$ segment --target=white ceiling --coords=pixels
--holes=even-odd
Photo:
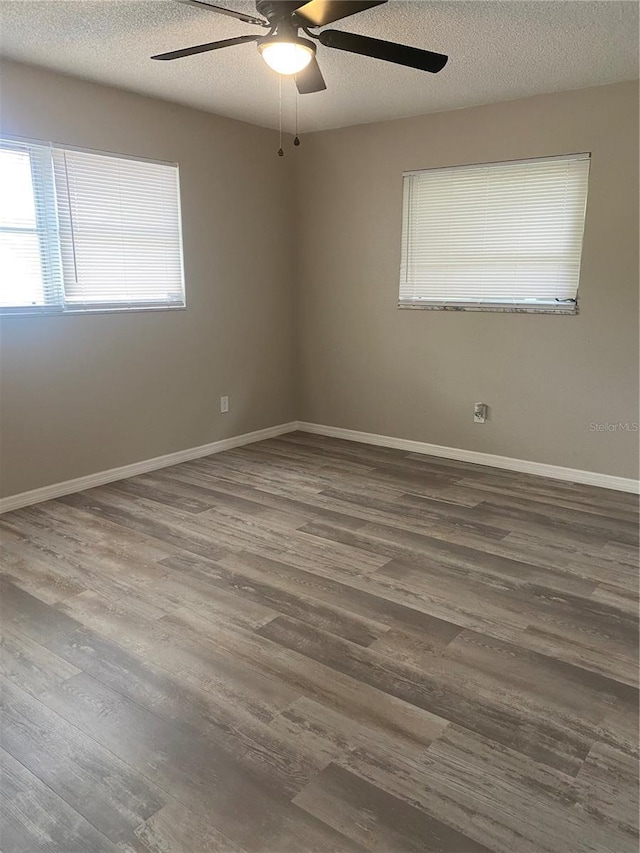
[[[471,0],[392,0],[385,6],[374,8],[333,25],[333,27],[447,53],[451,60],[440,74],[434,75],[319,46],[318,55],[328,90],[299,98],[300,128],[306,131],[351,125],[511,99],[529,95],[628,80],[638,77],[638,4],[632,0],[534,0]],[[278,79],[250,44],[164,63],[149,60],[151,54],[242,34],[265,34],[259,27],[170,0],[26,0],[0,0],[0,53],[7,57],[269,127],[277,127]],[[294,106],[294,82],[285,78],[283,89],[285,116],[289,126]],[[218,4],[255,14],[254,4],[248,0],[215,0]]]

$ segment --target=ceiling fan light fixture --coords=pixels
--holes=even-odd
[[[283,39],[276,37],[267,37],[258,42],[258,49],[266,64],[273,70],[282,75],[295,75],[307,67],[315,55],[315,45],[310,41],[306,39],[295,37]]]

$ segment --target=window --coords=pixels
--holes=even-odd
[[[0,312],[9,314],[131,310],[184,307],[178,166],[44,144],[2,139],[0,143]]]
[[[588,154],[566,156],[404,173],[402,252],[399,297],[399,307],[482,310],[519,310],[576,313],[590,158]]]

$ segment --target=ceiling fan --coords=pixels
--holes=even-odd
[[[256,0],[256,7],[259,17],[217,6],[203,0],[178,0],[181,2],[234,18],[270,30],[266,36],[245,35],[167,52],[153,56],[154,60],[171,60],[245,43],[255,42],[262,57],[271,68],[282,75],[294,75],[299,94],[318,92],[327,88],[316,58],[316,47],[312,39],[327,47],[363,55],[433,73],[440,72],[447,62],[449,56],[412,47],[332,29],[314,33],[309,29],[322,27],[367,9],[384,4],[388,0]],[[310,38],[299,37],[299,29]]]

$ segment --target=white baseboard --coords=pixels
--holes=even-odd
[[[480,452],[431,444],[423,442],[363,432],[342,428],[304,422],[298,422],[297,429],[311,433],[411,452],[473,463],[582,484],[631,493],[640,493],[640,481],[617,476],[518,459]]]
[[[35,489],[0,499],[0,514],[27,506],[116,481],[281,435],[295,430],[417,453],[467,462],[625,492],[640,493],[640,481],[627,478],[455,448],[325,425],[294,421],[184,450]]]
[[[290,432],[298,428],[297,422],[291,422],[220,440],[204,445],[183,450],[119,467],[35,489],[0,499],[0,514],[23,507],[106,484],[137,475],[217,453],[226,450],[260,441]]]

